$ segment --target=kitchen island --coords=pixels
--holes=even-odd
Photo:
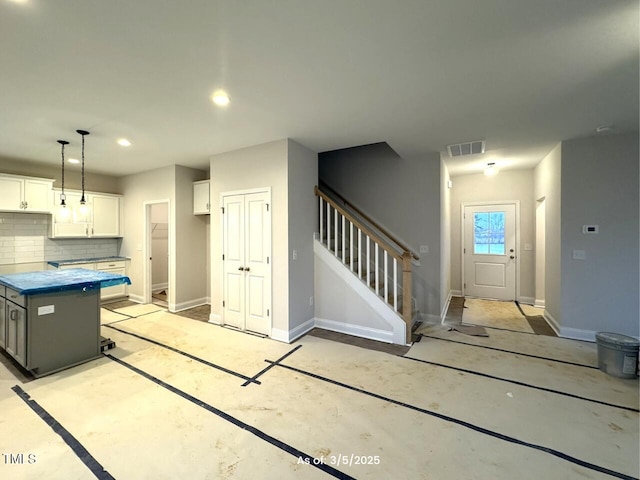
[[[77,268],[63,270],[52,270],[13,274],[0,276],[0,347],[37,378],[100,357],[100,288],[132,283],[128,277],[107,272]]]

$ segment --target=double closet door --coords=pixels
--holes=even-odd
[[[262,191],[254,193],[223,195],[223,296],[223,324],[240,329],[267,335],[271,335],[271,319],[270,315],[271,301],[271,232],[270,191]]]

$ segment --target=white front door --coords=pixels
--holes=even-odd
[[[270,309],[271,285],[270,253],[271,249],[271,215],[269,209],[269,192],[264,192],[223,196],[223,266],[224,296],[223,323],[244,330],[270,335],[271,331]]]
[[[464,206],[463,225],[464,238],[463,255],[463,295],[511,301],[516,299],[516,204],[493,204],[491,205]]]

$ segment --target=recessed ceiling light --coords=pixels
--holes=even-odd
[[[80,160],[74,158],[70,158],[69,157],[68,162],[74,164],[79,164],[80,162]]]
[[[612,125],[601,125],[596,128],[596,132],[599,133],[603,133],[612,131],[613,127]]]
[[[127,147],[131,146],[131,142],[127,139],[125,138],[121,138],[117,140],[117,142],[120,146]]]
[[[490,162],[484,170],[484,175],[487,176],[493,176],[498,175],[499,171],[496,167],[496,166],[495,162]]]
[[[214,103],[219,106],[226,106],[230,103],[230,99],[227,93],[221,90],[217,90],[219,91],[214,92],[211,98]]]

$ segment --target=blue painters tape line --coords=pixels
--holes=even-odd
[[[296,351],[302,347],[302,345],[299,345],[278,359],[274,362],[270,362],[269,361],[270,365],[262,370],[257,374],[252,377],[243,384],[242,383],[243,388],[253,381],[256,381],[256,379],[278,364],[289,356]]]
[[[19,386],[15,385],[12,389],[46,424],[50,426],[55,433],[57,433],[79,458],[99,480],[114,480],[114,478],[86,449],[77,439],[56,420],[42,407],[34,400]]]
[[[167,349],[191,359],[208,366],[245,380],[250,383],[255,383],[260,384],[260,382],[252,379],[244,375],[213,363],[173,347],[143,336],[117,328],[109,324],[103,326],[148,342]]]
[[[639,480],[638,478],[608,469],[604,467],[587,462],[554,449],[531,443],[475,425],[471,423],[452,417],[428,410],[387,397],[325,377],[293,367],[279,363],[278,366],[322,381],[348,389],[381,400],[421,413],[467,428],[472,430],[507,442],[526,447],[546,453],[575,464],[608,475],[625,480]]]
[[[214,407],[142,370],[116,357],[106,354],[107,357],[147,379],[177,395],[212,413],[225,420],[299,459],[304,460],[309,466],[313,466],[339,479],[350,480],[355,480],[354,478],[311,456],[269,435],[253,426],[246,423]]]
[[[429,335],[421,334],[420,335],[424,337],[448,342],[486,349],[507,353],[538,359],[551,361],[564,364],[586,368],[594,369],[598,369],[598,367],[590,365],[583,364],[551,358],[518,352],[488,346],[480,345],[449,339]]]
[[[581,400],[630,411],[635,412],[640,412],[640,410],[635,408],[606,402],[569,393],[525,383],[518,381],[495,376],[483,373],[451,366],[435,362],[415,358],[406,356],[401,357],[402,358],[418,362],[454,370],[474,375],[514,384],[525,387],[539,390],[561,395]]]

